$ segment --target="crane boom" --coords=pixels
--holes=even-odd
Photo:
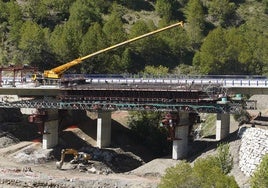
[[[176,23],[160,29],[147,33],[142,35],[125,41],[111,46],[104,49],[100,50],[88,55],[74,60],[65,64],[59,66],[50,70],[45,70],[44,73],[44,78],[53,78],[55,79],[60,78],[63,73],[70,68],[76,65],[81,63],[84,60],[92,57],[105,52],[119,47],[135,41],[152,35],[166,30],[170,29],[174,27],[179,26],[183,27],[183,21]]]

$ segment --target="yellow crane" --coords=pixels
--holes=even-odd
[[[74,66],[81,63],[84,60],[93,57],[97,55],[111,50],[130,43],[143,38],[147,37],[166,30],[179,26],[183,27],[183,21],[176,23],[165,27],[142,35],[125,41],[111,46],[101,50],[95,52],[86,56],[79,58],[76,59],[72,61],[59,66],[51,69],[49,70],[45,70],[43,74],[43,78],[46,79],[59,79],[65,71]],[[37,79],[36,75],[35,74],[33,80]]]

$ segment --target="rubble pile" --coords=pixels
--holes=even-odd
[[[268,153],[268,130],[266,130],[258,128],[252,128],[254,127],[250,128],[246,128],[242,135],[242,137],[239,155],[239,168],[240,166],[242,172],[247,176],[251,176],[260,163],[263,156]]]
[[[4,148],[19,142],[19,140],[9,133],[7,132],[3,132],[5,131],[0,130],[0,148]]]
[[[100,149],[96,147],[89,146],[85,146],[79,150],[79,152],[83,152],[93,157],[87,162],[86,163],[82,161],[73,165],[71,161],[65,165],[70,166],[71,166],[71,168],[77,169],[82,172],[85,172],[97,174],[104,174],[106,175],[112,173],[121,173],[130,171],[144,164],[144,161],[139,157],[129,152],[124,152],[121,148]]]
[[[25,147],[11,155],[15,160],[16,162],[21,163],[39,164],[43,164],[51,160],[53,160],[53,156],[52,154],[53,150],[51,149],[45,149],[47,150],[42,149],[42,148],[40,143],[32,143],[32,144],[26,147]]]

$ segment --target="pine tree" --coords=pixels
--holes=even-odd
[[[205,26],[204,15],[204,11],[200,0],[190,0],[185,8],[185,11],[184,11],[186,18],[186,22],[187,22],[185,27],[186,29],[192,44],[194,49],[198,49],[204,37],[203,33],[204,31]]]

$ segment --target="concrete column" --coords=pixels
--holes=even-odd
[[[179,122],[175,129],[175,138],[178,138],[173,141],[172,154],[172,159],[179,160],[177,159],[182,159],[186,157],[187,157],[188,149],[188,141],[189,123],[189,113],[187,112],[179,112],[180,121]]]
[[[42,143],[43,149],[49,149],[57,145],[58,143],[58,120],[54,120],[46,122],[45,121],[44,127],[44,131]]]
[[[97,147],[101,148],[109,146],[111,142],[111,112],[103,111],[98,113],[97,126]]]
[[[217,116],[216,125],[216,140],[220,140],[226,137],[227,136],[228,136],[230,129],[230,114],[228,113],[223,113],[219,114],[218,112]]]
[[[47,115],[47,119],[44,123],[44,131],[42,143],[43,147],[43,149],[49,149],[57,145],[58,143],[58,110],[48,110],[46,111]]]

